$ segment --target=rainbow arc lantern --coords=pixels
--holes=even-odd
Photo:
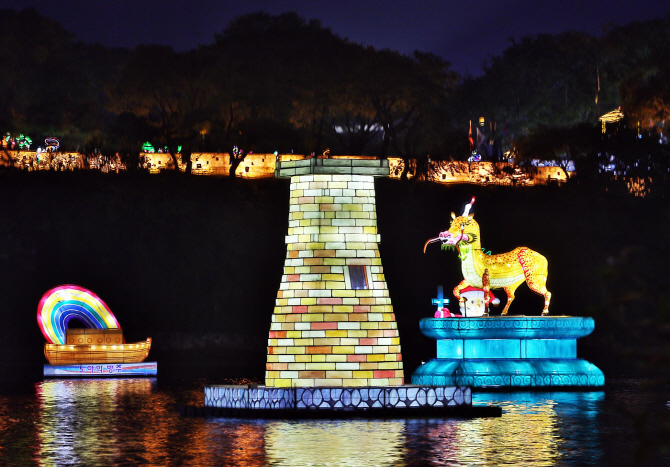
[[[122,331],[116,318],[107,305],[94,293],[84,288],[74,285],[62,285],[46,291],[39,303],[37,313],[38,325],[47,342],[45,346],[45,356],[51,365],[129,363],[140,363],[147,357],[151,346],[151,338],[138,343],[125,343]],[[68,328],[72,320],[79,321],[85,328]]]
[[[66,332],[69,322],[73,319],[79,320],[86,328],[97,329],[119,329],[119,323],[107,305],[93,292],[75,285],[64,285],[53,288],[45,293],[39,303],[37,315],[38,324],[47,342],[53,344],[66,344]]]

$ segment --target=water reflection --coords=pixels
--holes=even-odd
[[[204,423],[182,423],[176,413],[174,396],[168,391],[156,391],[156,379],[131,378],[127,379],[54,380],[46,380],[36,385],[37,413],[34,458],[39,465],[166,465],[175,459],[188,462],[207,452],[205,438]],[[188,446],[189,450],[183,451],[182,446]]]
[[[559,465],[569,458],[572,464],[599,465],[600,445],[596,416],[604,399],[604,392],[566,392],[516,393],[479,393],[473,395],[473,402],[501,406],[504,414],[500,419],[479,418],[459,423],[457,434],[459,448],[450,459],[464,464],[479,465],[521,464],[528,465]]]
[[[219,419],[208,421],[206,443],[209,448],[207,455],[199,459],[201,465],[228,465],[257,466],[268,465],[265,461],[265,444],[264,440],[265,422],[233,419]]]
[[[602,454],[607,451],[607,428],[603,424],[604,393],[474,393],[474,403],[503,406],[503,414],[500,418],[404,420],[250,420],[179,417],[175,408],[181,404],[203,404],[202,384],[184,389],[160,387],[155,379],[97,379],[93,380],[48,380],[35,384],[33,394],[0,395],[0,465],[148,465],[347,466],[370,465],[389,466],[412,465],[599,465],[612,460]]]
[[[604,392],[586,393],[483,393],[476,395],[477,403],[503,406],[504,414],[499,418],[414,420],[342,421],[275,421],[256,424],[259,433],[263,430],[262,440],[254,437],[248,444],[254,446],[253,455],[243,460],[250,462],[263,458],[271,465],[349,466],[368,465],[394,466],[399,465],[531,465],[535,466],[568,465],[600,465],[601,445],[596,416],[604,399]],[[212,432],[222,430],[220,441],[231,435],[230,421],[219,420],[213,423]],[[228,456],[227,460],[242,460]]]
[[[266,459],[271,465],[284,466],[306,465],[341,466],[389,466],[402,465],[405,425],[405,421],[369,421],[353,420],[351,421],[327,421],[279,422],[268,424],[265,435]]]
[[[128,420],[122,409],[134,408],[143,411],[155,404],[150,395],[155,379],[85,379],[81,380],[46,380],[36,385],[36,396],[39,408],[38,420],[36,424],[37,435],[36,457],[47,466],[55,460],[67,464],[93,465],[103,460],[123,459],[124,445],[120,442],[124,425]],[[152,426],[135,419],[133,423],[139,429],[136,433],[136,442],[147,445],[147,451],[151,450],[151,445],[157,441],[155,436],[160,429],[160,420],[158,426]]]

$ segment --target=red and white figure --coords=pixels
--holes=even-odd
[[[459,301],[459,309],[461,314],[465,317],[475,317],[487,315],[485,302],[486,300],[486,295],[484,289],[469,286],[461,290],[461,297]],[[492,292],[489,289],[488,294],[491,305],[497,306],[500,302],[500,300],[494,296]]]

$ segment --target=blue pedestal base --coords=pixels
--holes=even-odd
[[[411,377],[412,384],[427,386],[467,386],[475,388],[525,388],[568,387],[591,388],[604,386],[604,376],[601,370],[588,361],[577,358],[576,340],[591,333],[594,328],[593,318],[557,316],[543,317],[510,316],[497,317],[422,319],[420,325],[422,333],[437,340],[437,357],[417,369]]]
[[[604,376],[601,370],[586,360],[580,359],[479,359],[475,360],[433,359],[416,370],[412,376],[412,384],[427,386],[440,386],[444,385],[465,386],[476,388],[522,387],[526,388],[541,387],[600,387],[604,385]]]

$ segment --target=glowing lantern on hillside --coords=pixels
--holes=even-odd
[[[617,109],[612,111],[605,114],[599,118],[602,124],[602,133],[606,133],[606,123],[614,123],[619,121],[625,116],[622,112],[620,107]]]

